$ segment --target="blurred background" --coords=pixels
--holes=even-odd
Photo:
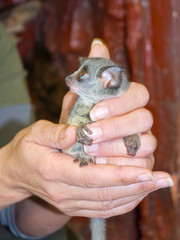
[[[148,107],[154,115],[154,123],[153,132],[158,141],[158,147],[155,154],[156,160],[155,169],[167,171],[173,175],[175,185],[173,189],[160,190],[145,198],[141,204],[133,211],[124,215],[108,219],[108,239],[115,240],[180,240],[180,206],[179,202],[180,150],[180,0],[53,0],[34,1],[20,0],[0,0],[0,20],[8,31],[13,37],[28,73],[27,81],[32,100],[36,111],[36,119],[47,119],[57,123],[61,110],[62,98],[68,90],[65,85],[64,78],[75,70],[78,66],[78,56],[87,56],[92,39],[96,37],[102,38],[108,45],[112,59],[128,69],[131,80],[145,84],[150,93],[151,97]],[[82,218],[74,218],[70,221],[69,226],[83,235],[85,239],[89,239],[90,232],[88,225],[88,219]]]

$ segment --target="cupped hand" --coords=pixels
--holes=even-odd
[[[154,164],[154,158],[153,154],[157,144],[156,139],[150,131],[153,124],[153,120],[152,115],[145,107],[149,99],[149,94],[147,89],[141,84],[132,82],[128,90],[121,96],[104,100],[96,104],[90,113],[90,117],[94,122],[87,125],[94,133],[89,137],[93,138],[93,145],[89,146],[85,146],[85,151],[90,155],[96,156],[96,161],[97,165],[90,166],[82,170],[90,176],[85,187],[84,192],[86,196],[86,200],[78,201],[78,207],[83,208],[78,210],[73,209],[73,215],[96,217],[107,217],[124,213],[131,210],[149,193],[163,187],[173,186],[173,182],[169,174],[164,172],[151,172],[151,175],[146,174],[142,177],[138,173],[143,169],[146,171],[152,169]],[[136,156],[132,157],[128,156],[122,137],[137,133],[141,133],[141,146]],[[72,105],[75,101],[77,97],[73,92],[68,92],[64,99],[60,122],[63,123],[66,121],[67,115]],[[103,44],[99,42],[95,42],[92,47],[90,52],[89,57],[102,57],[109,58],[109,53],[107,47]],[[116,175],[116,170],[121,172],[121,181],[115,184],[113,181]],[[97,187],[99,180],[105,176],[104,185],[99,185],[96,190],[92,186]],[[74,200],[63,201],[64,206],[69,202],[73,203]],[[125,175],[132,180],[125,181]],[[136,173],[137,179],[130,177]],[[95,173],[98,168],[98,179]],[[94,198],[97,192],[98,200]],[[135,181],[140,178],[142,182]],[[88,183],[93,180],[93,184]]]
[[[122,97],[106,100],[96,104],[92,111],[99,107],[104,106],[110,109],[107,116],[100,120],[89,125],[93,128],[101,128],[102,134],[99,139],[94,139],[94,144],[97,151],[92,153],[98,157],[100,163],[107,163],[105,164],[95,164],[81,169],[78,164],[73,162],[73,157],[67,155],[60,152],[59,149],[64,149],[73,145],[76,141],[76,127],[72,126],[68,127],[64,123],[69,110],[77,96],[69,92],[66,96],[63,105],[63,112],[61,118],[61,124],[56,124],[46,121],[39,121],[18,133],[13,140],[0,151],[0,157],[2,160],[0,163],[2,188],[7,190],[1,199],[4,205],[19,201],[34,194],[57,208],[63,213],[69,216],[101,217],[104,218],[125,213],[135,208],[136,206],[147,194],[160,188],[172,186],[173,182],[169,174],[164,172],[150,172],[153,164],[152,156],[156,145],[156,141],[152,134],[148,133],[152,125],[152,116],[144,107],[147,102],[149,96],[147,90],[140,84],[132,83],[129,89]],[[142,145],[136,157],[128,157],[122,143],[122,137],[127,134],[133,132],[138,132],[143,133],[141,137]],[[94,44],[91,50],[90,56],[102,56],[106,57],[108,52],[107,48],[101,44]],[[130,99],[134,93],[133,88],[141,92],[145,92],[136,101]],[[144,120],[145,127],[140,125],[137,120],[141,117],[141,124]],[[125,104],[127,100],[131,100],[131,103]],[[117,108],[114,106],[122,106],[122,108]]]
[[[149,169],[131,166],[103,165],[93,165],[83,168],[73,162],[73,157],[62,153],[57,149],[63,149],[68,147],[76,141],[75,135],[76,131],[75,127],[69,127],[65,125],[58,124],[54,124],[50,122],[41,120],[33,125],[19,132],[12,141],[3,150],[3,158],[1,171],[2,175],[1,181],[8,187],[9,191],[6,195],[6,204],[12,202],[19,201],[31,195],[35,195],[46,201],[57,208],[63,213],[69,216],[106,217],[122,214],[133,209],[142,199],[148,193],[166,185],[169,186],[171,182],[170,176],[166,173],[152,173]],[[6,176],[5,180],[2,176]]]
[[[85,146],[85,151],[90,155],[96,156],[96,163],[101,164],[106,164],[129,165],[141,167],[146,167],[152,170],[154,163],[154,158],[153,154],[157,144],[156,139],[152,134],[150,130],[153,124],[153,119],[152,115],[145,107],[149,99],[149,93],[145,86],[139,83],[131,82],[129,88],[122,96],[106,99],[96,104],[90,112],[90,117],[94,122],[88,125],[88,127],[93,133],[88,137],[93,138],[93,144],[90,146]],[[137,153],[136,157],[133,158],[127,155],[127,151],[123,141],[123,137],[137,133],[141,135],[141,146]],[[75,102],[77,95],[69,91],[64,98],[62,108],[62,112],[60,120],[61,123],[65,123],[69,111],[73,103]],[[110,58],[108,49],[101,41],[93,41],[89,57],[99,57]]]

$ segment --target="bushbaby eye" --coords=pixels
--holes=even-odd
[[[85,68],[81,69],[81,70],[79,74],[79,80],[82,81],[88,77],[89,76],[86,69]]]

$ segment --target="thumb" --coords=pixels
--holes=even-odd
[[[105,44],[101,39],[97,38],[95,38],[92,42],[90,52],[88,57],[101,57],[109,59],[110,57],[109,51]]]
[[[70,91],[64,96],[63,100],[62,109],[60,118],[59,123],[65,123],[67,119],[68,114],[72,106],[75,102],[77,98],[77,95],[74,93]]]
[[[29,128],[31,128],[31,132],[30,136],[31,140],[29,141],[45,146],[57,149],[64,149],[69,147],[73,145],[76,141],[76,127],[63,124],[55,124],[49,121],[43,120],[39,120],[34,124]]]

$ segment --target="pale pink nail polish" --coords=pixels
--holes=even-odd
[[[98,107],[96,108],[91,110],[90,115],[91,120],[94,121],[102,119],[108,116],[109,115],[109,111],[107,107]]]

